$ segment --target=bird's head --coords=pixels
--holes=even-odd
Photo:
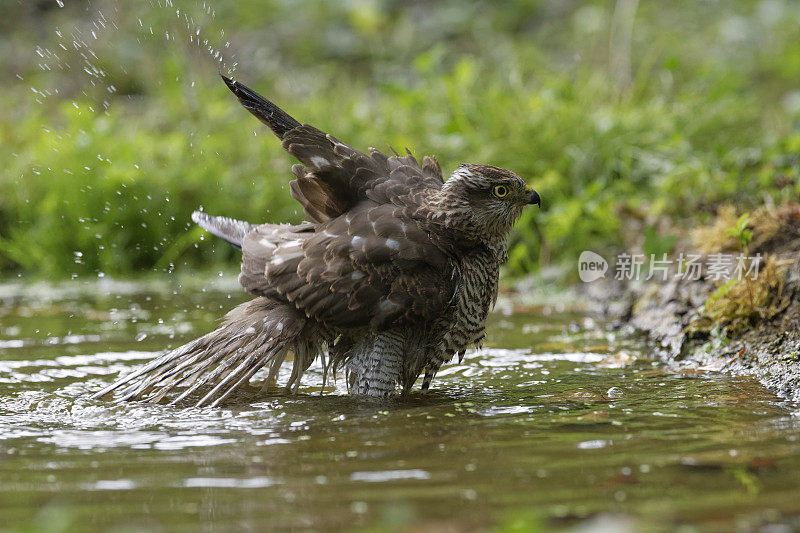
[[[541,206],[540,197],[523,179],[511,171],[490,165],[472,164],[463,164],[458,166],[449,179],[443,185],[437,206],[445,213],[444,217],[447,225],[458,226],[469,232],[477,233],[476,237],[494,238],[498,237],[505,238],[525,206],[535,204]]]

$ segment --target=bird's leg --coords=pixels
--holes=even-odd
[[[426,367],[423,382],[421,388],[422,392],[427,392],[433,379],[435,376],[435,370],[430,367]]]
[[[394,394],[403,369],[404,341],[403,336],[395,332],[384,332],[372,337],[367,336],[353,347],[352,354],[347,363],[349,389],[351,394],[375,397],[388,397]]]

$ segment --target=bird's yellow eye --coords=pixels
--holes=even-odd
[[[507,187],[503,185],[498,185],[493,188],[493,193],[495,197],[501,198],[505,197],[508,193],[509,192]]]

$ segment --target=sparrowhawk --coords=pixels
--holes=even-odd
[[[388,156],[373,148],[365,154],[312,126],[301,123],[248,87],[222,76],[244,107],[268,126],[282,142],[282,147],[300,162],[291,168],[296,178],[290,183],[291,196],[301,204],[308,220],[299,224],[255,224],[196,211],[192,218],[198,225],[243,251],[239,284],[256,297],[230,311],[216,330],[164,354],[94,395],[100,397],[127,384],[119,399],[161,401],[174,389],[183,389],[171,399],[173,403],[197,397],[197,405],[216,405],[266,366],[266,384],[275,383],[279,369],[289,353],[293,354],[292,373],[285,388],[297,392],[302,375],[316,358],[321,360],[325,375],[343,368],[351,394],[382,397],[408,392],[422,373],[425,391],[441,365],[483,339],[487,314],[497,298],[499,268],[507,259],[507,237],[512,226],[526,205],[540,204],[539,195],[514,172],[485,164],[461,164],[445,182],[436,158],[425,157],[420,165],[407,149],[407,156]]]

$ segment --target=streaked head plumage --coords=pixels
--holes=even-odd
[[[535,204],[540,205],[539,196],[522,178],[512,171],[491,165],[477,164],[463,164],[458,166],[442,187],[442,200],[438,205],[450,213],[450,220],[455,224],[462,224],[464,228],[486,237],[505,237],[513,224],[518,219],[526,205]]]

